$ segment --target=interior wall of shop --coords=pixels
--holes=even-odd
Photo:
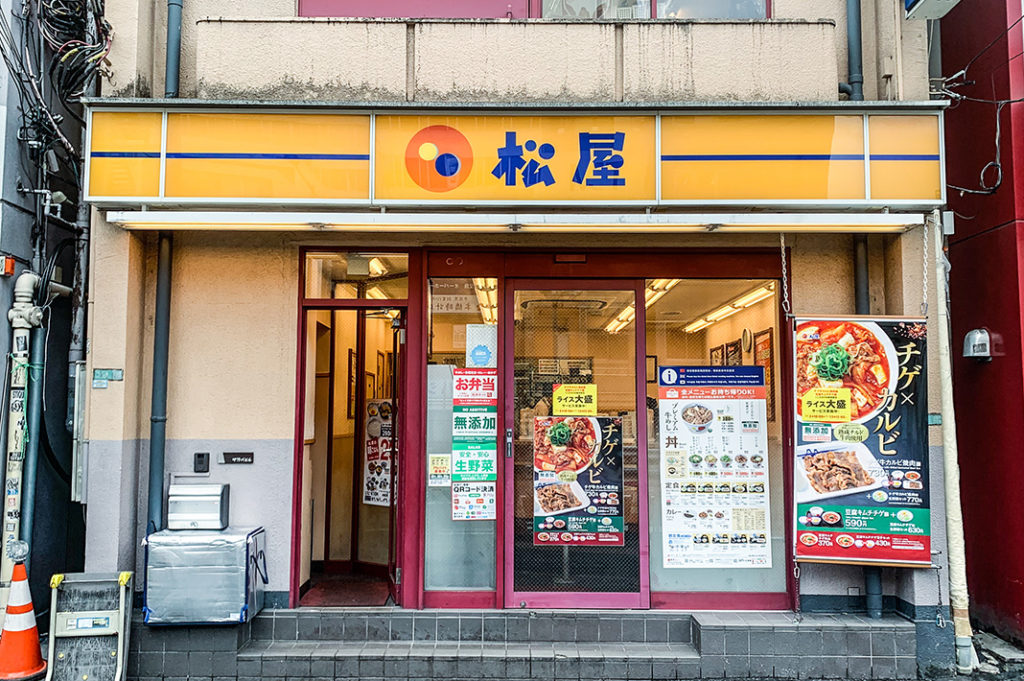
[[[200,0],[183,6],[181,96],[194,97],[281,100],[455,101],[665,101],[713,99],[740,101],[837,101],[837,81],[846,80],[845,3],[841,0],[774,0],[772,20],[756,22],[577,23],[552,21],[358,20],[298,19],[291,0],[230,1]],[[888,0],[863,1],[865,98],[923,100],[928,98],[925,22],[903,20],[901,6]],[[116,74],[103,89],[105,95],[146,97],[163,92],[165,6],[140,0],[112,0],[106,4],[106,16],[119,33],[110,56]],[[223,50],[225,44],[261,46],[265,49]],[[494,45],[501,45],[501,58],[495,58]]]
[[[210,481],[231,483],[232,524],[266,526],[271,588],[284,601],[289,582],[295,394],[298,251],[300,245],[371,247],[432,244],[437,246],[564,247],[564,235],[404,235],[398,240],[383,235],[181,232],[176,234],[172,296],[167,472],[190,472],[193,452],[254,451],[255,463],[247,466],[212,465]],[[94,249],[105,256],[96,259],[92,275],[91,366],[125,367],[125,382],[89,392],[88,433],[91,445],[89,483],[87,570],[141,569],[142,552],[136,551],[145,523],[153,301],[155,281],[155,234],[125,232],[95,215]],[[849,235],[789,235],[794,312],[801,314],[850,314],[854,307]],[[873,313],[919,314],[923,274],[921,229],[903,235],[871,237],[871,296]],[[850,589],[863,589],[863,571],[855,566],[804,565],[799,592],[806,609],[837,610],[861,607],[861,599],[850,599]],[[944,570],[885,570],[885,591],[892,604],[910,612],[946,603]],[[648,235],[643,238],[646,247],[779,247],[775,235]],[[941,475],[941,428],[932,426],[932,509],[936,565],[945,566]],[[621,236],[589,235],[588,247],[621,247]],[[929,411],[939,412],[936,367],[930,366]]]

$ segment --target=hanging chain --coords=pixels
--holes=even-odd
[[[922,259],[923,263],[923,291],[921,307],[921,315],[926,318],[928,314],[929,278],[929,252],[930,248],[929,239],[929,224],[931,220],[931,215],[925,217],[923,228],[923,255]]]
[[[789,288],[786,251],[785,236],[785,232],[780,232],[780,253],[781,261],[782,283],[783,309],[788,318],[791,314],[791,305],[789,295]]]

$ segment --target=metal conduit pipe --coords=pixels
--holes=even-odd
[[[154,330],[152,400],[151,411],[147,534],[163,529],[164,466],[166,438],[169,335],[169,319],[170,315],[172,239],[170,233],[161,232],[159,238]]]
[[[846,15],[848,63],[848,82],[839,84],[840,91],[848,95],[851,101],[860,101],[864,100],[863,87],[863,64],[861,20],[861,0],[846,0]],[[870,314],[869,276],[868,263],[868,248],[866,235],[856,234],[853,240],[855,310],[858,315]],[[872,566],[865,566],[864,573],[867,615],[871,618],[878,619],[882,617],[882,585],[881,568]]]
[[[165,73],[165,96],[169,98],[176,98],[179,94],[179,74],[181,47],[181,33],[183,0],[168,0],[167,5],[168,20],[167,27]]]
[[[159,236],[153,352],[153,373],[151,410],[147,534],[162,530],[164,525],[163,504],[166,437],[168,365],[172,252],[173,241],[170,233],[161,232]],[[165,78],[165,96],[169,98],[177,97],[179,93],[182,11],[183,0],[167,0],[168,17],[166,47]]]
[[[41,436],[43,408],[44,374],[44,366],[46,346],[46,330],[39,326],[31,328],[29,360],[27,371],[26,414],[26,434],[24,460],[21,537],[30,547],[34,546],[33,537],[36,482],[38,473],[38,459]]]

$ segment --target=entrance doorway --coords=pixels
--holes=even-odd
[[[649,607],[647,529],[641,499],[646,499],[646,420],[636,416],[646,413],[646,395],[640,366],[645,291],[643,281],[554,281],[509,279],[506,288],[505,351],[506,375],[505,417],[507,443],[506,476],[513,503],[507,504],[506,524],[511,527],[511,605],[525,607],[605,607],[634,608]]]
[[[399,602],[400,576],[397,545],[401,510],[397,492],[398,470],[401,461],[404,414],[403,386],[406,321],[405,287],[408,281],[403,258],[349,253],[307,254],[306,300],[303,311],[304,355],[302,428],[301,491],[297,512],[300,528],[296,538],[298,606],[378,606]]]

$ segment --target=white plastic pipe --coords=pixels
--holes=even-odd
[[[966,572],[966,562],[955,417],[953,399],[950,336],[947,303],[947,283],[945,266],[944,241],[940,212],[935,209],[927,219],[934,234],[935,276],[938,295],[936,301],[938,321],[937,330],[939,361],[939,381],[941,393],[945,510],[949,575],[949,591],[955,634],[957,671],[962,674],[970,674],[976,665],[977,658],[972,641],[973,634],[969,616],[969,596]]]

